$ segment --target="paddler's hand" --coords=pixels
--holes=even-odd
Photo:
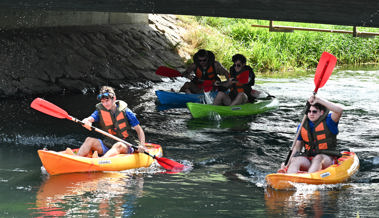
[[[181,73],[183,77],[187,78],[191,80],[195,77],[190,73],[192,72],[183,71],[185,72]]]
[[[225,88],[228,88],[232,86],[234,83],[232,78],[229,78],[229,79],[220,83],[220,87],[221,86]]]
[[[229,80],[230,84],[234,84],[238,83],[238,80],[234,78],[232,78]]]
[[[312,95],[308,100],[308,101],[310,105],[315,105],[313,104],[319,103],[319,98],[314,95]]]
[[[87,118],[86,118],[82,120],[82,123],[85,125],[82,125],[86,128],[91,131],[92,123],[93,122],[89,122],[91,121]]]
[[[144,153],[147,149],[144,144],[142,145],[141,143],[138,147],[138,152],[140,153]]]
[[[281,167],[282,168],[278,169],[277,173],[286,173],[287,172],[287,168],[283,162],[281,165]]]

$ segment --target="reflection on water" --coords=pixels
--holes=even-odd
[[[101,216],[111,217],[132,215],[136,197],[141,197],[144,181],[142,176],[134,175],[130,175],[123,173],[75,173],[52,176],[48,176],[39,189],[36,196],[36,201],[34,211],[31,215],[46,216],[73,216],[81,214],[95,213]]]
[[[251,117],[232,117],[234,118],[227,117],[229,118],[217,119],[190,119],[187,121],[187,125],[188,129],[193,130],[199,130],[208,128],[213,129],[228,129],[231,131],[243,131],[249,129],[253,118]]]
[[[265,204],[268,212],[273,215],[283,213],[290,217],[321,217],[328,214],[332,211],[337,207],[338,190],[321,190],[317,187],[310,187],[303,188],[299,188],[295,191],[277,191],[270,188],[265,190]]]

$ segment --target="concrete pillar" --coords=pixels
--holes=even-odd
[[[30,10],[26,11],[20,10],[0,10],[0,28],[3,29],[28,28],[35,27],[47,27],[70,26],[86,26],[97,25],[120,24],[148,24],[148,14],[136,13],[105,12],[74,11],[50,11]]]

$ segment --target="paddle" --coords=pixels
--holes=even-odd
[[[159,66],[155,73],[158,75],[168,77],[179,77],[183,76],[180,72],[174,69],[164,66]],[[239,82],[240,83],[245,84],[248,82],[249,76],[249,72],[247,71],[243,72],[242,72],[238,80]]]
[[[239,75],[238,81],[239,83],[244,84],[248,83],[249,77],[249,71],[247,70],[243,72]]]
[[[334,68],[337,61],[336,57],[329,53],[325,52],[324,51],[320,58],[316,71],[314,79],[315,88],[313,92],[313,96],[317,94],[318,89],[323,87],[332,73]],[[300,131],[308,115],[304,115],[304,116],[301,123],[293,142],[291,149],[287,157],[285,163],[286,167],[288,163],[292,153],[298,137],[299,137]],[[305,107],[308,107],[308,103],[307,106]]]
[[[174,69],[164,66],[160,66],[156,71],[156,74],[161,76],[172,77],[180,77],[183,75],[180,72]]]
[[[45,100],[40,98],[36,98],[31,104],[32,108],[41,112],[61,119],[65,118],[74,122],[84,125],[82,121],[75,118],[69,115],[66,111],[51,103]],[[178,172],[182,171],[184,169],[184,165],[169,159],[161,157],[158,157],[149,153],[145,151],[144,153],[157,160],[158,163],[167,170]],[[123,143],[134,148],[134,149],[138,150],[138,147],[135,146],[109,133],[97,128],[91,125],[91,129],[96,131],[113,139]]]

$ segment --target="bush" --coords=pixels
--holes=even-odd
[[[373,38],[361,38],[346,34],[318,32],[294,31],[293,33],[269,32],[267,28],[259,28],[250,26],[253,24],[268,25],[268,21],[243,19],[206,17],[186,17],[185,22],[202,26],[201,28],[193,28],[198,39],[196,40],[198,44],[194,47],[194,52],[201,48],[213,51],[216,56],[216,60],[220,61],[224,66],[228,68],[232,65],[231,58],[235,53],[240,53],[246,56],[248,60],[248,64],[257,72],[266,73],[278,72],[282,74],[291,71],[304,71],[315,68],[322,53],[326,51],[336,56],[338,60],[337,65],[371,63],[379,63],[379,37]],[[312,28],[352,30],[352,27],[312,24],[296,23],[296,26]],[[275,25],[294,26],[294,23],[282,22],[276,22]],[[379,32],[376,28],[362,28],[362,31]]]

